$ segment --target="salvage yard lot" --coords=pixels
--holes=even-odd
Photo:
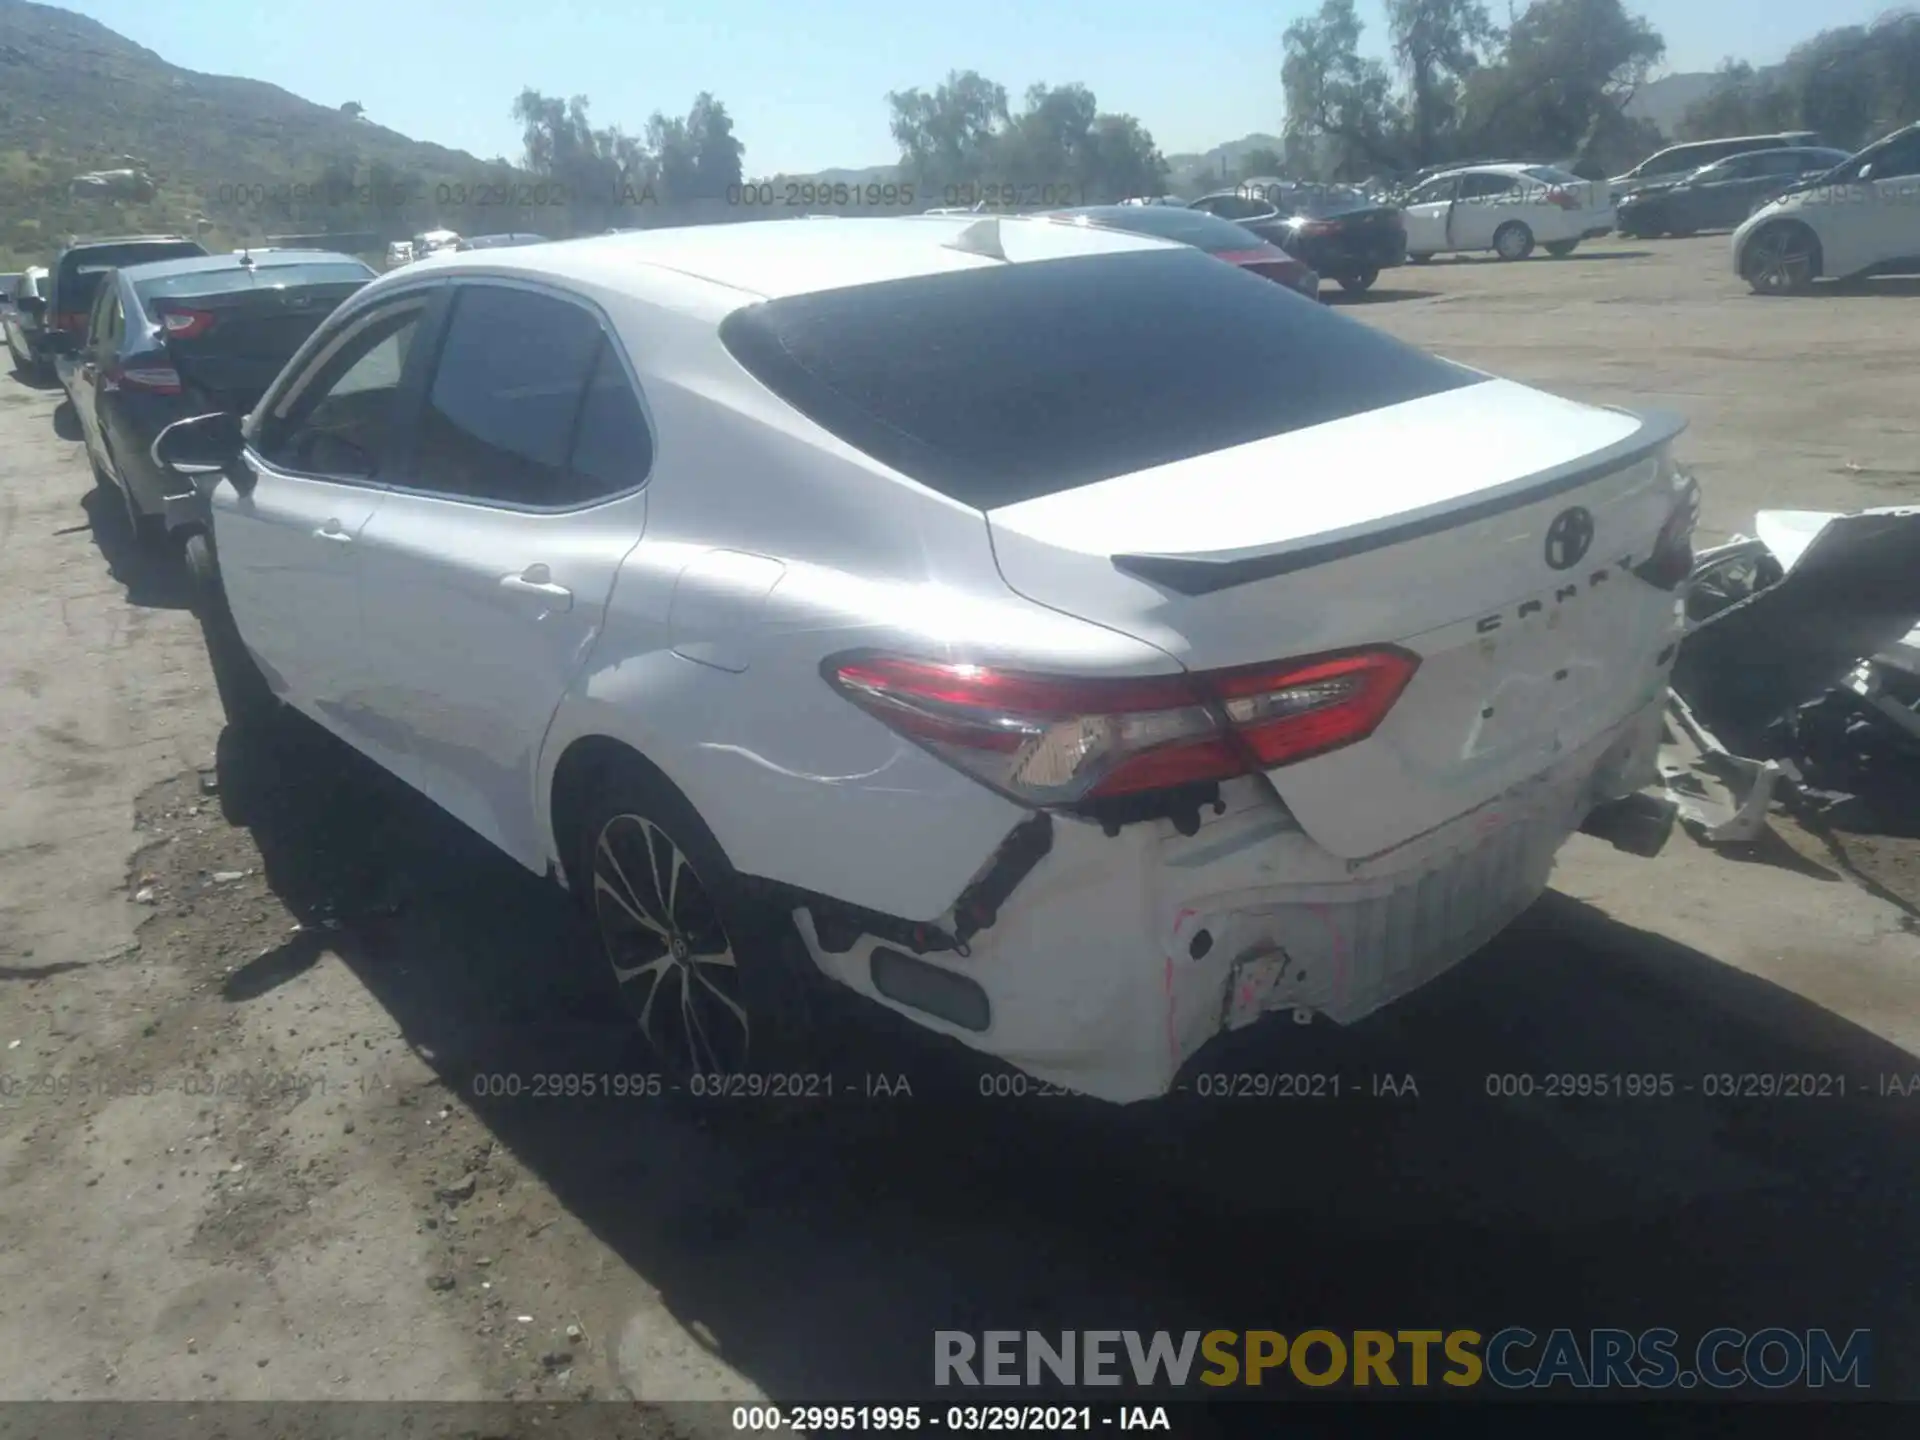
[[[914,1095],[848,1095],[765,1128],[696,1123],[650,1099],[535,1096],[535,1075],[616,1075],[641,1065],[557,895],[326,740],[299,735],[280,759],[288,780],[247,831],[221,818],[242,759],[219,754],[220,712],[178,575],[138,557],[55,419],[57,391],[0,380],[0,786],[0,1357],[0,1398],[901,1398],[928,1387],[935,1328],[1497,1327],[1872,1328],[1878,1393],[1920,1396],[1920,1303],[1905,1276],[1920,1223],[1920,1097],[1895,1094],[1920,1067],[1920,945],[1901,906],[1870,895],[1810,836],[1722,856],[1680,838],[1654,863],[1576,839],[1545,902],[1461,970],[1349,1034],[1266,1025],[1216,1068],[1342,1075],[1340,1100],[1172,1101],[1122,1112],[1066,1099],[981,1099],[970,1066],[887,1033],[840,1070],[842,1089],[908,1079]],[[1346,312],[1448,356],[1585,400],[1677,408],[1694,421],[1682,450],[1705,486],[1708,539],[1747,527],[1757,506],[1843,509],[1920,497],[1920,282],[1888,280],[1800,299],[1758,300],[1731,275],[1723,236],[1689,242],[1590,245],[1566,261],[1447,261],[1389,272]],[[1571,1102],[1488,1098],[1488,1076],[1672,1075],[1672,1097]],[[1845,1098],[1707,1101],[1708,1075],[1844,1076]]]

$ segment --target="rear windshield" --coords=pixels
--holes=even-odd
[[[245,290],[363,282],[375,277],[373,271],[358,262],[345,261],[279,265],[259,264],[252,268],[239,266],[174,274],[136,282],[134,289],[151,315],[154,300],[181,297],[200,297]]]
[[[721,339],[736,359],[773,392],[841,440],[954,500],[988,510],[1481,382],[1485,376],[1437,358],[1199,251],[1169,249],[1014,264],[886,282],[767,301],[735,312],[720,326]],[[1275,475],[1276,483],[1318,486],[1328,477]]]
[[[1179,242],[1210,251],[1258,249],[1267,243],[1257,235],[1231,222],[1201,211],[1171,206],[1113,206],[1055,212],[1051,218],[1067,221],[1078,221]]]
[[[1361,190],[1345,186],[1308,184],[1293,187],[1286,200],[1279,203],[1282,209],[1291,208],[1292,214],[1308,216],[1326,216],[1372,206],[1374,202]]]
[[[82,312],[90,309],[102,275],[111,270],[167,260],[201,257],[207,253],[198,243],[184,242],[149,242],[89,247],[69,252],[60,263],[55,286],[60,307],[65,312]]]

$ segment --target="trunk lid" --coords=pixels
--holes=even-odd
[[[1150,642],[1192,669],[1211,669],[1390,643],[1421,656],[1421,668],[1375,734],[1357,745],[1270,772],[1278,793],[1317,842],[1347,859],[1380,853],[1496,797],[1656,698],[1665,685],[1660,653],[1680,635],[1679,597],[1634,577],[1674,509],[1675,486],[1665,451],[1684,422],[1590,407],[1497,379],[990,511],[989,525],[1003,577],[1022,596]],[[1563,543],[1550,562],[1547,537],[1556,519],[1578,508],[1587,515],[1554,531]]]
[[[290,358],[329,314],[367,282],[347,281],[281,286],[264,281],[252,287],[201,294],[170,294],[152,299],[149,307],[159,330],[159,338],[183,380],[218,408],[244,412],[257,403]]]

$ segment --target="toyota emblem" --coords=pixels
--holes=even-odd
[[[1574,507],[1559,513],[1548,526],[1545,541],[1545,560],[1553,570],[1566,570],[1580,562],[1587,553],[1593,541],[1595,526],[1591,513],[1583,507]]]

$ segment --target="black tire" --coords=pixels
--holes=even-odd
[[[678,789],[637,759],[612,764],[597,776],[567,824],[570,885],[593,926],[600,963],[607,965],[623,1005],[636,1024],[652,1070],[693,1110],[717,1120],[759,1119],[792,1112],[784,1097],[738,1092],[738,1086],[755,1078],[817,1072],[820,1028],[830,1009],[829,984],[811,963],[788,914],[737,873],[705,823]]]
[[[1499,226],[1493,237],[1493,250],[1501,261],[1520,261],[1529,258],[1534,249],[1535,237],[1528,226],[1519,221],[1509,221]]]
[[[1344,291],[1356,294],[1364,293],[1371,288],[1377,280],[1379,273],[1378,269],[1370,267],[1356,273],[1339,277],[1339,283]]]
[[[1579,241],[1559,241],[1546,243],[1543,247],[1549,256],[1556,258],[1564,258],[1572,254],[1577,247]]]
[[[1817,237],[1808,227],[1794,220],[1766,224],[1749,238],[1741,263],[1741,274],[1755,294],[1772,295],[1805,293],[1820,272],[1821,255]]]
[[[193,611],[200,624],[217,690],[228,725],[237,730],[247,731],[268,728],[279,718],[281,707],[241,638],[221,583],[212,537],[202,532],[189,535],[183,548],[183,562],[189,583]]]

